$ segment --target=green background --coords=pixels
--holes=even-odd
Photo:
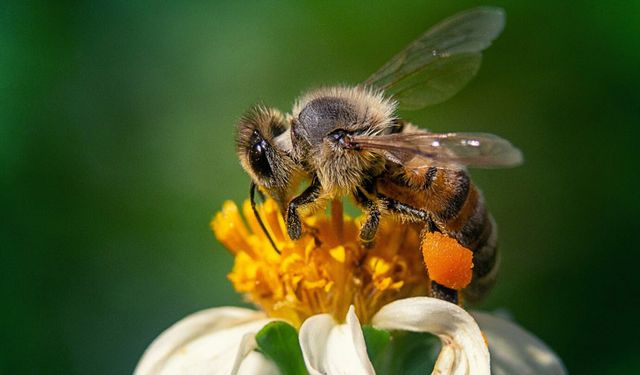
[[[0,168],[1,246],[0,373],[65,373],[118,374],[131,372],[144,349],[157,334],[186,314],[208,307],[243,303],[225,279],[232,260],[209,231],[208,221],[226,198],[241,202],[247,195],[248,179],[233,154],[233,122],[254,102],[261,101],[286,110],[303,90],[325,84],[358,83],[433,23],[458,11],[486,3],[471,1],[441,2],[202,2],[8,2],[0,4]],[[573,374],[640,372],[637,299],[640,291],[639,255],[636,237],[639,227],[640,197],[636,185],[640,115],[640,2],[522,2],[494,1],[507,10],[507,28],[486,54],[479,75],[465,90],[446,103],[404,117],[436,131],[483,131],[499,134],[523,149],[527,163],[515,170],[473,171],[499,224],[503,258],[501,280],[482,308],[508,310],[520,323],[555,348]]]

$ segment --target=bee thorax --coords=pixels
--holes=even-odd
[[[344,150],[340,152],[331,151],[328,147],[319,152],[319,157],[314,159],[316,163],[314,169],[322,186],[331,196],[348,195],[354,192],[356,188],[363,185],[363,182],[381,174],[384,168],[384,159],[374,153],[351,150]]]

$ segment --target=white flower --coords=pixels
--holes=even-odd
[[[315,231],[294,242],[286,234],[286,224],[275,202],[268,200],[257,209],[280,252],[276,252],[257,221],[249,201],[243,205],[244,216],[235,204],[227,202],[211,223],[216,235],[235,257],[234,267],[228,277],[236,289],[262,308],[264,313],[247,309],[227,307],[209,309],[186,317],[163,333],[149,346],[137,366],[134,374],[276,374],[282,371],[293,373],[306,370],[311,374],[375,374],[374,364],[382,371],[393,373],[416,348],[425,351],[423,358],[434,358],[428,346],[406,347],[398,343],[405,339],[412,346],[417,335],[386,335],[390,331],[428,332],[438,337],[442,344],[432,374],[562,374],[566,372],[557,357],[540,341],[514,324],[487,314],[477,313],[475,319],[458,305],[427,297],[430,280],[422,262],[420,227],[408,225],[400,226],[391,221],[381,221],[375,246],[364,249],[359,239],[360,220],[343,216],[339,204],[329,217],[321,213],[305,217],[305,224]],[[445,243],[435,241],[428,248],[452,250]],[[361,324],[374,326],[366,330],[371,347],[367,348]],[[285,321],[287,325],[275,323],[263,330],[267,324],[276,320]],[[458,277],[467,273],[454,272]]]
[[[443,345],[432,374],[566,374],[562,363],[541,341],[512,323],[485,313],[474,313],[480,328],[471,315],[457,305],[427,297],[413,297],[388,303],[373,316],[372,323],[375,327],[388,330],[402,330],[433,333],[441,339]],[[172,326],[155,340],[145,352],[135,371],[136,375],[157,374],[278,374],[278,367],[257,351],[254,336],[270,320],[262,313],[247,309],[224,307],[206,310],[189,316]],[[376,374],[367,353],[363,333],[353,307],[351,307],[343,324],[337,324],[330,314],[315,315],[304,321],[299,332],[299,339],[305,364],[310,374]],[[490,345],[487,349],[482,332]]]

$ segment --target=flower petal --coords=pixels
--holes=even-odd
[[[490,374],[490,363],[489,352],[479,327],[471,316],[465,310],[454,304],[433,298],[425,297],[415,297],[395,301],[381,308],[372,319],[372,324],[377,327],[390,330],[401,330],[419,332],[429,332],[436,335],[441,339],[443,346],[432,374],[469,374],[472,370],[474,375]]]
[[[307,369],[312,375],[321,374],[354,374],[376,374],[367,355],[366,347],[362,330],[352,305],[347,314],[345,324],[337,324],[329,314],[321,314],[310,317],[301,325],[299,336],[300,344]]]
[[[249,332],[244,334],[236,351],[235,358],[229,375],[253,375],[257,373],[264,374],[280,374],[275,363],[268,359],[261,353],[254,351],[257,347],[256,338],[256,332]],[[216,368],[209,368],[209,372],[212,372]]]
[[[325,361],[325,353],[326,345],[331,329],[336,325],[330,314],[319,314],[306,319],[300,327],[299,338],[301,348],[306,366],[311,375],[318,375],[322,374],[323,364]]]
[[[242,362],[241,366],[236,375],[253,375],[257,374],[264,375],[280,375],[280,372],[275,364],[260,353],[256,351],[252,351]],[[222,374],[226,374],[223,369],[221,372],[220,370],[208,368],[209,373]]]
[[[514,374],[553,374],[561,375],[567,373],[561,361],[550,348],[545,345],[542,341],[514,323],[487,313],[473,312],[473,315],[487,338],[492,360],[492,371],[493,375]]]
[[[231,373],[234,369],[240,373],[252,373],[251,368],[255,373],[256,366],[275,367],[260,354],[252,351],[252,336],[271,320],[266,318],[262,313],[247,309],[231,307],[209,309],[189,315],[169,328],[156,338],[146,350],[137,366],[135,371],[135,375],[158,374],[201,373]]]

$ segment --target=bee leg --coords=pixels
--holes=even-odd
[[[265,195],[260,189],[256,189],[255,187],[251,189],[254,189],[255,191],[255,192],[260,199],[261,202],[264,203],[266,199]],[[254,184],[252,181],[252,185]]]
[[[438,227],[436,223],[428,212],[418,209],[392,199],[381,194],[378,194],[379,199],[384,202],[385,208],[396,213],[401,215],[409,219],[415,220],[420,222],[424,222],[426,225],[425,229],[429,232],[442,232],[442,230]]]
[[[374,239],[379,225],[380,212],[378,208],[374,203],[368,209],[369,213],[367,219],[363,225],[360,232],[360,241],[367,247],[373,246]]]
[[[252,182],[250,186],[250,201],[252,210],[256,219],[264,234],[265,234],[274,250],[280,255],[280,251],[269,233],[256,207],[255,198],[255,193],[258,192],[264,202],[264,196],[260,190],[256,188],[256,184]]]
[[[441,232],[434,220],[431,217],[428,212],[423,211],[381,195],[379,197],[385,204],[386,208],[402,215],[425,223],[425,227],[421,234],[421,238],[424,238],[425,232]],[[437,298],[446,301],[456,304],[458,304],[458,291],[444,286],[434,281],[431,281],[431,297]]]
[[[360,240],[365,247],[370,247],[373,245],[373,241],[378,228],[381,213],[377,203],[369,199],[361,189],[355,189],[354,197],[358,203],[365,207],[368,213],[367,219],[362,226],[360,232]]]
[[[409,219],[420,221],[427,223],[431,220],[430,215],[426,212],[422,210],[418,209],[392,199],[381,194],[378,194],[379,199],[384,202],[385,208],[389,210],[399,214]]]
[[[290,238],[296,240],[300,238],[302,233],[302,225],[297,209],[301,206],[314,202],[319,196],[322,188],[317,178],[314,178],[309,186],[298,196],[292,199],[288,206],[287,213],[287,231]]]
[[[458,290],[448,288],[432,280],[431,285],[431,297],[440,299],[451,303],[458,304]]]

